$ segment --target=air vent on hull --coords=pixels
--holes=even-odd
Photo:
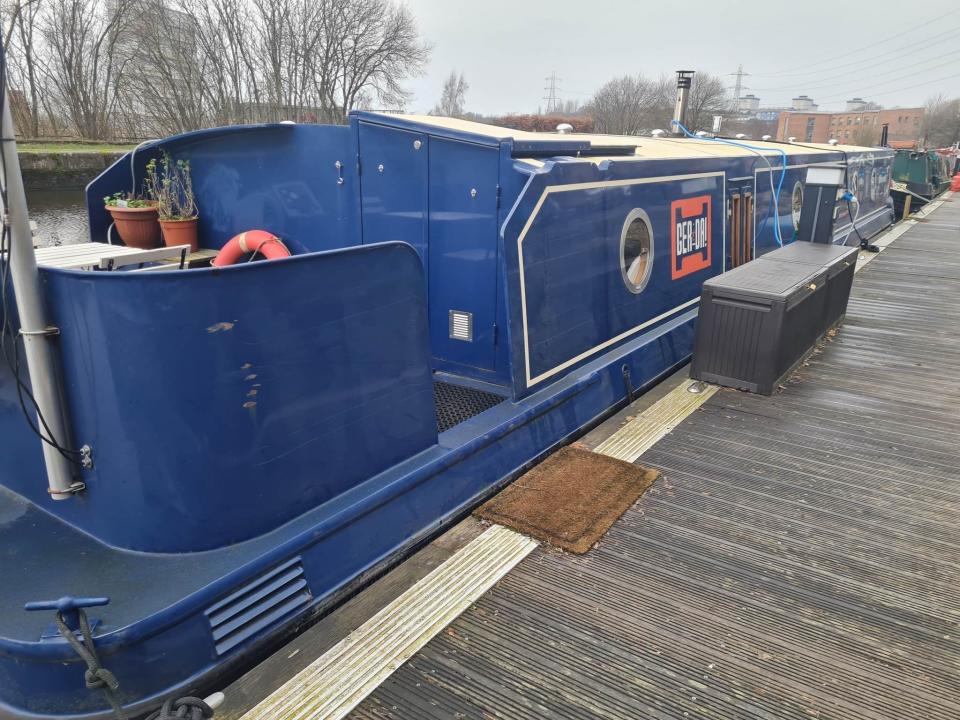
[[[276,622],[308,604],[312,598],[299,557],[295,557],[255,579],[237,591],[207,609],[206,613],[218,655],[222,655],[243,642],[257,635]]]
[[[465,311],[449,310],[449,338],[467,341],[473,341],[473,314]]]

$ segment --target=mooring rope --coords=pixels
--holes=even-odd
[[[88,690],[102,690],[117,720],[128,720],[118,694],[119,682],[113,673],[102,665],[96,650],[89,621],[83,608],[76,608],[82,638],[78,639],[74,631],[70,629],[59,610],[55,616],[55,622],[61,634],[87,666],[84,675],[85,685]],[[206,720],[213,717],[214,709],[206,702],[199,698],[189,696],[166,700],[160,708],[148,716],[145,720]]]
[[[87,665],[84,676],[85,684],[88,690],[102,690],[106,698],[118,720],[126,720],[127,717],[117,694],[119,683],[113,673],[102,666],[96,651],[88,618],[83,608],[77,608],[77,613],[82,636],[82,640],[77,638],[73,630],[69,628],[64,619],[62,613],[58,611],[55,616],[55,621],[59,631],[75,651]]]

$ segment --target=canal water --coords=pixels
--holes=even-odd
[[[83,189],[64,190],[27,190],[27,200],[30,219],[38,225],[35,234],[39,246],[70,244],[87,241],[87,219]]]

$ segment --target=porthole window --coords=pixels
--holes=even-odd
[[[803,186],[799,181],[795,183],[792,194],[792,203],[791,208],[793,225],[795,230],[799,230],[801,212],[803,203]]]
[[[652,230],[649,218],[643,210],[634,209],[628,215],[624,223],[620,242],[621,269],[624,281],[628,289],[634,293],[642,292],[649,280],[652,270],[654,255],[654,250]]]

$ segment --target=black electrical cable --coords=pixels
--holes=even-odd
[[[9,259],[10,247],[7,241],[9,236],[5,223],[0,236],[0,257],[6,256],[8,260],[4,261],[2,274],[0,274],[0,297],[2,297],[2,325],[0,325],[0,348],[16,384],[19,405],[26,421],[32,432],[44,442],[52,446],[69,461],[78,464],[82,452],[65,448],[57,443],[29,387],[25,384],[20,375],[20,367],[19,348],[11,324],[7,306],[9,275]],[[48,436],[45,436],[33,421],[24,398],[24,394],[28,398]],[[0,183],[0,194],[6,207],[6,198],[5,187]],[[9,356],[12,345],[13,357]],[[12,341],[8,347],[8,338]]]
[[[879,252],[879,248],[875,245],[870,244],[859,232],[856,223],[856,217],[853,212],[849,197],[846,201],[848,212],[851,223],[852,229],[860,241],[859,245],[861,249],[871,252]],[[847,152],[839,148],[836,149],[843,154],[845,175],[844,176],[845,186],[849,185],[847,176],[849,172],[849,161]],[[862,206],[858,197],[858,214]]]
[[[3,264],[0,274],[0,305],[2,305],[2,325],[0,325],[0,349],[16,383],[18,401],[28,425],[33,433],[43,442],[51,446],[67,460],[79,466],[81,465],[81,451],[64,447],[57,442],[32,393],[20,376],[19,347],[10,322],[10,315],[7,305],[10,264],[13,248],[8,224],[4,217],[0,231],[0,258]],[[0,44],[0,118],[6,108],[6,48]],[[0,152],[0,169],[2,176],[0,183],[0,200],[6,213],[9,207],[6,180],[8,176],[4,152]],[[23,395],[28,398],[35,411],[40,424],[47,434],[46,436],[33,421]],[[13,358],[7,343],[9,337],[12,342]],[[10,142],[8,138],[0,138],[0,142]]]
[[[853,230],[859,239],[861,249],[866,251],[875,253],[880,252],[879,246],[872,244],[860,234],[855,222],[852,221]],[[850,200],[846,200],[849,215],[853,218],[853,212]]]

